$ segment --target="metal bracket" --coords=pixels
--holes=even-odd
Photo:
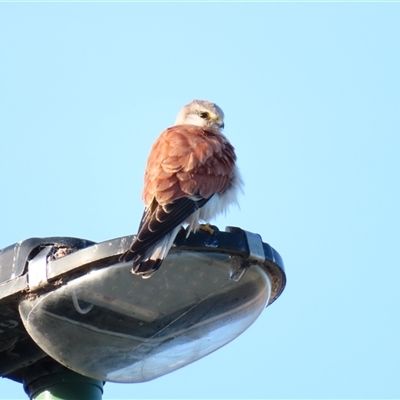
[[[247,244],[249,250],[249,254],[247,258],[241,258],[246,263],[240,263],[239,267],[232,273],[231,279],[238,281],[240,280],[249,266],[250,265],[256,263],[263,264],[266,260],[265,253],[262,240],[260,235],[249,232],[240,228],[232,227],[227,225],[226,230],[228,232],[239,232],[243,233],[246,238]]]
[[[258,263],[262,264],[264,263],[266,259],[262,240],[260,235],[243,230],[246,236],[248,244],[249,250],[249,255],[247,259],[249,261],[257,262]]]
[[[47,246],[41,250],[36,257],[33,258],[28,264],[28,284],[30,290],[35,290],[48,284],[47,275],[47,262],[48,256],[53,247],[54,246]]]
[[[242,258],[246,261],[252,263],[256,262],[261,264],[265,264],[266,258],[265,251],[261,236],[258,234],[252,233],[237,227],[227,226],[226,228],[226,232],[235,233],[239,233],[243,235],[243,232],[246,238],[248,250],[249,250],[249,254],[247,258]]]

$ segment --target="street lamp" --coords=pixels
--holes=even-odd
[[[264,308],[278,298],[284,288],[286,280],[281,256],[257,235],[238,228],[228,227],[224,233],[215,227],[213,235],[201,231],[186,238],[185,230],[181,231],[161,268],[149,280],[130,273],[131,263],[119,263],[118,258],[129,246],[134,237],[130,236],[98,243],[72,238],[29,239],[4,249],[0,253],[0,338],[1,375],[24,382],[29,391],[37,377],[31,378],[33,368],[48,362],[56,364],[57,371],[64,366],[85,377],[98,381],[127,382],[144,382],[171,372],[203,357],[233,340],[252,324]],[[16,361],[10,354],[18,354],[20,359]]]

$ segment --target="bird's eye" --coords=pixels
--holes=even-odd
[[[200,112],[199,115],[201,118],[205,119],[209,118],[209,113],[207,112]]]

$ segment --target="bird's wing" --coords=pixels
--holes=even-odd
[[[139,227],[138,233],[130,248],[129,252],[133,254],[124,258],[125,261],[129,261],[135,257],[135,254],[143,253],[166,235],[176,227],[183,223],[187,218],[206,203],[210,199],[201,199],[197,201],[194,201],[188,198],[181,198],[165,206],[161,206],[154,201],[153,205],[145,210]]]
[[[137,236],[127,253],[122,257],[126,261],[131,260],[144,252],[187,219],[192,214],[201,207],[216,193],[223,193],[229,186],[231,182],[236,158],[233,147],[224,136],[216,132],[192,125],[178,125],[167,129],[159,137],[154,144],[149,156],[145,176],[145,183],[143,191],[143,197],[146,207]]]

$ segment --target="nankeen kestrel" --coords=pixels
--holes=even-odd
[[[141,274],[143,278],[148,278],[160,267],[182,225],[186,223],[188,234],[197,230],[202,222],[208,222],[217,215],[226,211],[229,205],[237,202],[237,195],[243,184],[237,167],[234,148],[221,132],[224,127],[224,112],[215,104],[207,101],[195,100],[183,107],[177,117],[175,125],[162,132],[152,147],[146,167],[142,197],[145,205],[145,209],[137,235],[130,247],[121,257],[121,261],[133,261],[133,274]]]

